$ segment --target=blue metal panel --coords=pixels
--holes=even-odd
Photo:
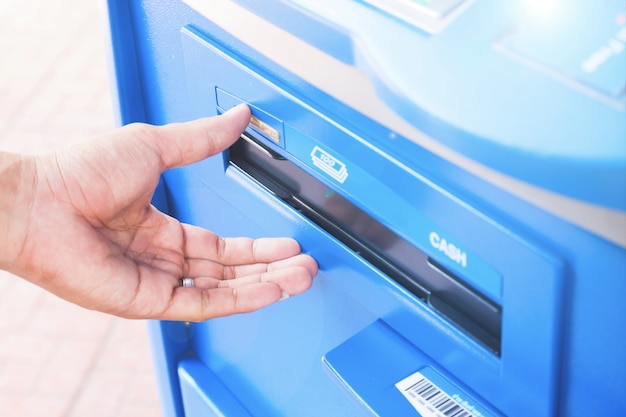
[[[243,406],[239,403],[234,395],[222,385],[221,381],[207,368],[200,362],[191,358],[187,358],[182,360],[179,365],[179,373],[185,410],[193,410],[204,417],[249,417],[251,416]]]

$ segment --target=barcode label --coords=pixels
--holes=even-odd
[[[482,413],[469,409],[458,402],[420,372],[416,372],[403,380],[397,383],[396,387],[420,414],[424,417],[481,417]]]

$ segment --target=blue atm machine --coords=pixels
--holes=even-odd
[[[156,322],[149,324],[165,416],[286,416],[477,417],[626,416],[626,18],[624,1],[364,0],[108,0],[107,7],[120,124],[137,121],[160,124],[216,115],[240,103],[248,103],[254,116],[240,140],[227,151],[196,164],[164,173],[154,204],[184,222],[199,225],[225,236],[292,236],[319,262],[320,272],[310,291],[257,312],[196,323]]]

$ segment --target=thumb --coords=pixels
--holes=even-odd
[[[196,162],[218,153],[227,148],[238,139],[250,121],[250,109],[243,103],[218,116],[200,119],[185,123],[174,123],[159,127],[154,130],[154,145],[163,163],[165,169],[177,167]]]

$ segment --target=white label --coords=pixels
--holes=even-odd
[[[396,388],[400,391],[422,417],[482,417],[482,413],[479,412],[472,407],[463,405],[453,397],[449,395],[422,374],[417,372],[395,384]]]

